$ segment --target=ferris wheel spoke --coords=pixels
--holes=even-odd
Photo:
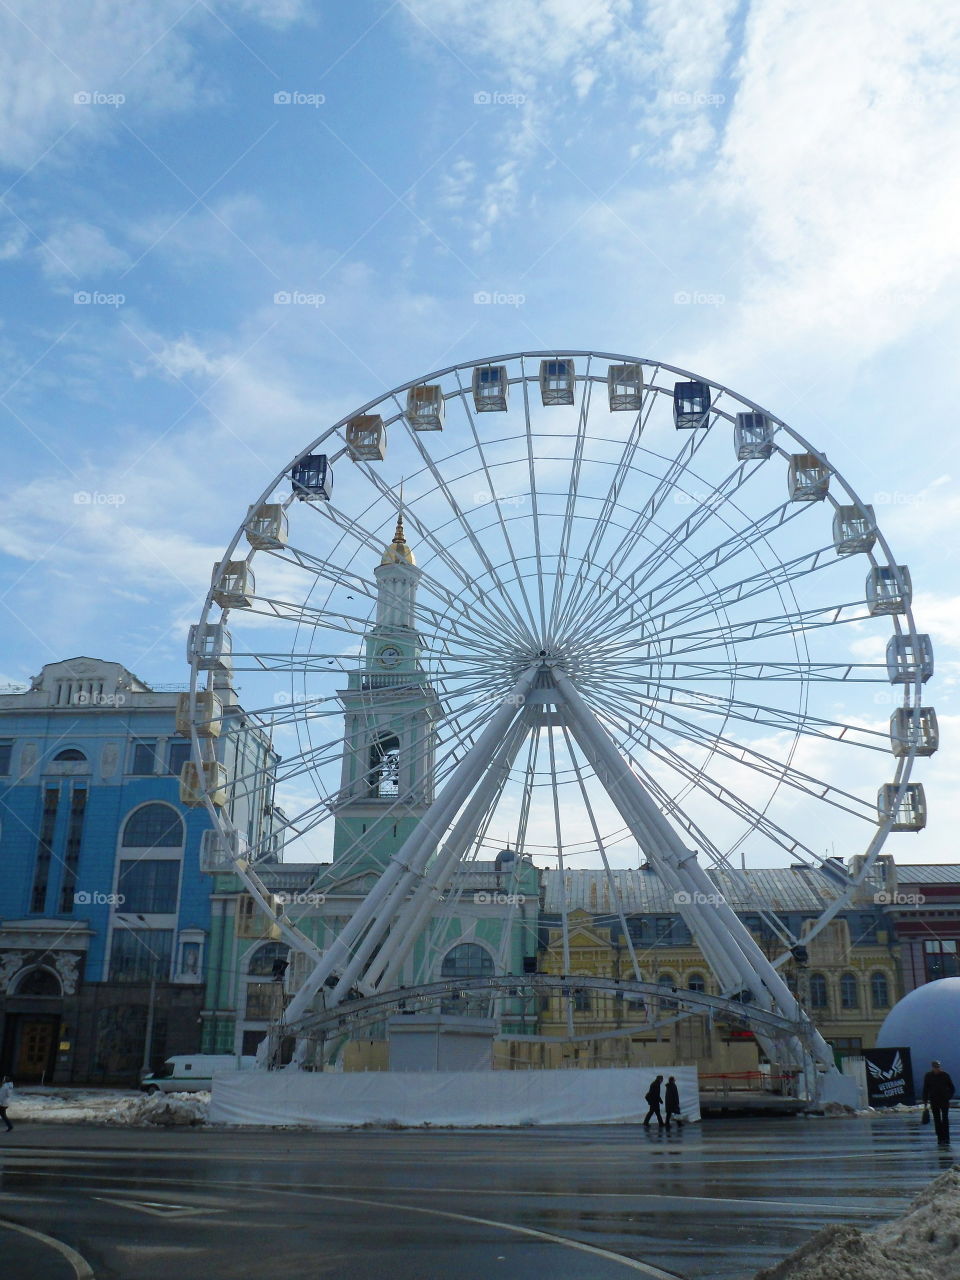
[[[675,732],[689,741],[713,751],[731,761],[754,769],[761,774],[781,781],[796,790],[826,801],[835,807],[876,822],[876,804],[795,768],[790,764],[776,760],[745,741],[735,741],[720,733],[715,733],[661,707],[654,711],[651,720],[667,733]]]
[[[671,658],[716,647],[765,641],[784,636],[792,636],[846,624],[868,621],[871,617],[862,599],[826,606],[819,606],[771,615],[761,618],[734,621],[683,633],[668,631],[663,634],[664,656]],[[852,614],[852,610],[863,610]]]
[[[641,539],[648,538],[650,528],[662,533],[661,527],[656,522],[656,517],[671,496],[676,497],[676,484],[707,437],[705,432],[697,434],[685,441],[677,455],[670,460],[666,473],[657,480],[654,490],[613,549],[603,565],[596,565],[596,582],[601,586],[605,581],[611,587],[622,587],[618,575]],[[606,600],[599,591],[596,598],[579,621],[581,630],[592,622],[597,616],[605,611]],[[635,589],[632,583],[636,576],[635,570],[630,576],[630,592]],[[582,589],[576,605],[585,603]],[[574,630],[574,639],[579,634]]]
[[[536,626],[533,608],[529,598],[513,544],[509,534],[502,506],[502,496],[498,491],[481,439],[474,414],[467,401],[464,388],[458,371],[457,381],[461,391],[461,403],[469,426],[476,450],[491,497],[502,537],[514,570],[514,578],[521,592],[532,631],[536,632]],[[534,504],[534,521],[536,526],[537,515]],[[526,418],[529,424],[529,411]]]
[[[588,358],[585,374],[582,384],[576,432],[570,469],[562,528],[558,548],[557,567],[554,577],[552,597],[550,607],[547,641],[548,647],[554,643],[557,634],[558,612],[563,596],[574,526],[583,462],[593,385],[590,374],[591,358]]]
[[[522,384],[523,395],[527,461],[532,509],[532,519],[536,565],[536,578],[538,598],[539,629],[534,625],[534,634],[539,635],[541,643],[546,644],[548,629],[545,598],[544,575],[538,495],[532,428],[530,412],[528,379],[524,376]],[[525,372],[524,362],[521,357],[521,370]],[[523,587],[525,600],[527,590]]]
[[[743,464],[714,491],[689,518],[670,532],[654,552],[632,570],[626,582],[629,588],[641,592],[645,582],[652,583],[642,596],[648,608],[653,608],[657,599],[665,593],[671,594],[703,576],[711,574],[724,565],[747,553],[757,555],[758,544],[767,544],[773,534],[804,514],[804,504],[782,503],[756,518],[750,518],[734,503],[724,489],[738,490],[744,480],[755,474],[756,469],[748,471]],[[729,508],[727,515],[736,514],[741,526],[710,548],[697,554],[667,577],[655,580],[653,576],[672,559],[678,545],[683,545],[723,507]],[[715,501],[714,494],[722,496],[722,501]],[[732,527],[724,521],[726,529]]]
[[[500,615],[504,624],[519,642],[529,639],[528,626],[505,584],[500,578],[484,547],[434,460],[427,451],[417,434],[413,432],[415,445],[438,490],[443,496],[454,519],[497,589],[497,600],[491,599],[491,593],[480,592],[471,578],[460,570],[453,558],[425,528],[421,522],[416,521],[418,535],[426,540],[449,568],[456,568],[457,575],[470,590],[472,595]],[[400,511],[399,501],[388,486],[368,467],[370,478],[388,500]],[[500,600],[508,608],[506,615],[499,607]]]
[[[554,734],[547,734],[547,741],[549,760],[549,775],[555,781],[551,789],[552,795],[555,839],[556,843],[558,876],[561,887],[560,901],[561,909],[561,940],[564,974],[571,973],[571,959],[569,917],[565,887],[565,872],[563,838],[558,796],[556,756]],[[569,994],[566,998],[566,1017],[568,1034],[572,1036],[574,1031],[573,1006]]]
[[[484,638],[483,620],[487,619],[494,635],[505,629],[511,630],[514,624],[485,594],[479,591],[475,582],[462,568],[433,531],[422,538],[432,548],[438,559],[457,579],[473,599],[472,612],[464,617],[460,596],[440,582],[435,575],[421,568],[421,585],[441,602],[447,612],[452,608],[458,611],[464,632]],[[347,518],[335,509],[328,512],[330,518],[346,533],[366,544],[374,554],[379,555],[382,549],[382,541],[371,531],[363,527],[358,520]],[[447,634],[458,635],[446,621],[446,613],[437,613],[420,604],[418,598],[416,611],[438,629],[443,629]],[[404,514],[393,491],[368,469],[369,474],[380,496],[386,499],[398,517]]]
[[[850,722],[839,721],[788,708],[775,707],[729,696],[704,694],[676,684],[648,685],[637,688],[636,681],[619,679],[599,686],[585,683],[584,689],[602,692],[604,688],[615,690],[619,698],[635,704],[642,710],[649,706],[662,704],[725,719],[733,719],[752,726],[761,726],[823,739],[829,742],[878,752],[886,756],[890,753],[889,732]]]
[[[622,489],[631,477],[633,461],[640,447],[642,433],[656,400],[656,394],[645,387],[640,409],[624,443],[609,486],[593,524],[588,542],[581,558],[584,565],[593,568],[599,557],[601,547],[611,520],[616,510]],[[555,627],[559,630],[566,630],[573,612],[580,604],[585,586],[584,578],[590,579],[590,572],[576,576],[566,601],[561,607]]]
[[[811,553],[806,553],[781,563],[773,570],[764,570],[733,583],[728,583],[704,592],[694,600],[669,607],[669,600],[650,605],[651,617],[660,631],[683,626],[773,590],[779,591],[806,577],[833,565],[837,559],[835,549],[831,546]]]
[[[616,706],[612,704],[603,707],[604,715],[618,725],[629,741],[641,747],[652,757],[681,777],[706,796],[723,806],[756,830],[761,831],[775,844],[792,854],[799,849],[816,859],[816,854],[798,838],[774,822],[735,792],[703,770],[699,770],[677,753],[660,742],[646,727],[630,729]],[[646,783],[651,777],[650,772],[641,765],[637,756],[630,752],[630,761]],[[682,812],[675,802],[671,801],[667,816],[673,817]]]

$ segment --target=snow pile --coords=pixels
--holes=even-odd
[[[160,1093],[147,1094],[137,1091],[106,1089],[58,1089],[47,1086],[29,1086],[15,1091],[8,1113],[15,1126],[20,1122],[126,1125],[193,1125],[205,1123],[210,1096],[209,1092],[164,1094]]]
[[[955,1166],[935,1180],[915,1199],[901,1218],[867,1233],[850,1226],[829,1226],[777,1266],[758,1272],[754,1280],[955,1280],[960,1272],[960,1166]]]
[[[182,1125],[196,1125],[205,1123],[210,1096],[209,1092],[174,1092],[149,1094],[122,1104],[114,1122],[141,1125],[149,1124],[165,1126]]]

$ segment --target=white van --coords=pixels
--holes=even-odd
[[[140,1082],[140,1089],[147,1092],[193,1092],[211,1089],[213,1073],[217,1072],[241,1070],[249,1070],[255,1066],[256,1057],[225,1054],[197,1054],[177,1056],[167,1059],[163,1068],[142,1078]]]

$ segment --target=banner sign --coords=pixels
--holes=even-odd
[[[899,1104],[914,1105],[915,1099],[912,1078],[911,1055],[909,1048],[876,1048],[862,1051],[865,1064],[869,1106],[874,1107],[885,1107]]]

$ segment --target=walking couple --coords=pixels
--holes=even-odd
[[[664,1077],[658,1074],[644,1097],[649,1109],[643,1123],[644,1127],[649,1127],[652,1116],[656,1116],[659,1127],[670,1127],[671,1119],[675,1118],[678,1126],[682,1125],[679,1092],[674,1076],[669,1076],[664,1092],[666,1119],[661,1112],[661,1085]]]

